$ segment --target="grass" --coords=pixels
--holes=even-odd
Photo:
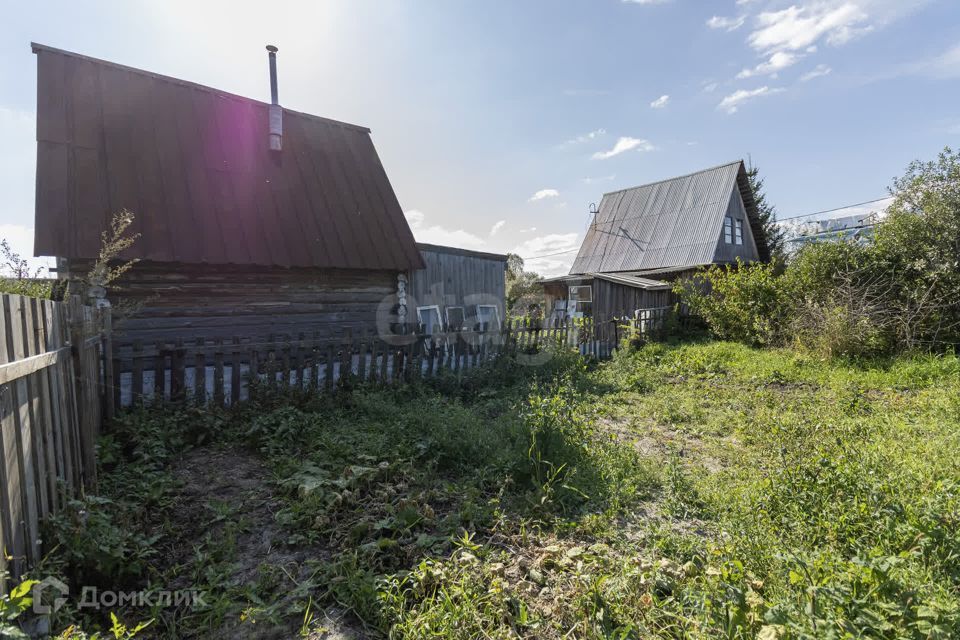
[[[61,543],[44,568],[82,584],[196,588],[207,594],[205,608],[119,611],[124,620],[156,619],[143,633],[164,636],[324,637],[325,631],[393,638],[948,638],[960,635],[960,467],[960,361],[955,357],[918,356],[879,361],[822,361],[787,350],[762,350],[716,342],[679,345],[649,345],[598,366],[564,354],[536,370],[505,360],[472,375],[399,390],[355,389],[331,399],[265,390],[239,411],[215,413],[188,408],[136,411],[122,418],[102,445],[103,497],[87,499],[55,522],[50,535]],[[57,620],[93,627],[110,623],[68,607]]]

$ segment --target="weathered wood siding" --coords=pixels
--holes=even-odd
[[[442,316],[447,306],[462,306],[468,318],[474,315],[476,304],[496,304],[501,322],[505,317],[505,276],[506,260],[501,256],[468,251],[421,245],[421,252],[427,268],[410,273],[410,298],[407,303],[414,314],[417,306],[438,305]]]
[[[598,323],[607,322],[613,318],[632,317],[637,309],[645,309],[665,307],[672,305],[676,302],[676,296],[669,290],[660,290],[652,291],[615,283],[597,278],[592,281],[593,304],[593,318]]]
[[[746,209],[739,191],[734,189],[725,215],[741,221],[743,225],[743,245],[727,244],[724,237],[724,228],[721,222],[720,236],[716,249],[713,262],[718,263],[735,262],[738,257],[745,262],[757,261],[759,256],[750,221],[747,214]]]
[[[266,337],[270,335],[296,336],[300,333],[340,339],[346,329],[374,329],[379,305],[397,291],[397,273],[388,271],[230,266],[140,262],[109,288],[108,296],[120,316],[124,305],[141,305],[131,317],[115,318],[114,341],[121,352],[137,339],[145,344],[163,340],[225,339],[235,336]],[[71,276],[82,275],[90,266],[85,263],[74,262],[69,267]]]

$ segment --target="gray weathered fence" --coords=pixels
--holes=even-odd
[[[347,333],[336,343],[318,335],[273,335],[257,338],[237,336],[229,340],[183,339],[146,344],[139,341],[116,351],[112,367],[116,380],[112,388],[112,404],[120,408],[144,402],[187,400],[224,407],[248,399],[251,381],[322,391],[336,390],[347,377],[353,382],[385,385],[471,370],[503,352],[535,353],[549,346],[576,349],[583,355],[603,359],[612,356],[620,341],[630,330],[646,338],[662,327],[672,312],[671,308],[645,310],[639,317],[596,323],[590,317],[547,325],[530,321],[508,321],[498,330],[488,331],[443,329],[431,335],[417,333],[384,337],[370,333]]]
[[[418,378],[430,378],[446,372],[459,372],[475,368],[507,349],[537,349],[549,344],[579,346],[584,353],[599,355],[602,348],[596,341],[582,341],[590,330],[583,323],[546,328],[508,322],[500,331],[440,331],[431,335],[416,334],[383,337],[368,333],[346,333],[340,341],[302,334],[297,336],[275,335],[258,338],[236,337],[230,340],[182,340],[144,344],[137,342],[115,353],[113,367],[117,382],[113,389],[113,405],[128,406],[143,401],[191,399],[202,403],[224,406],[248,399],[251,381],[292,386],[321,391],[332,391],[349,377],[351,381],[387,385]]]
[[[0,547],[4,552],[0,557],[0,569],[16,577],[39,560],[41,552],[40,524],[49,514],[59,512],[67,498],[96,483],[94,445],[105,412],[113,411],[104,402],[111,372],[102,363],[109,362],[110,342],[110,310],[101,312],[81,305],[78,298],[62,303],[2,293],[0,320],[3,338],[0,342]]]

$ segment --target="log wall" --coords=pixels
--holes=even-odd
[[[397,273],[388,271],[260,267],[139,262],[109,289],[107,296],[114,308],[114,344],[118,354],[124,355],[136,340],[145,344],[182,338],[214,340],[231,339],[238,335],[247,337],[294,336],[304,333],[322,339],[340,339],[345,329],[358,331],[375,329],[378,308],[397,291]],[[71,261],[61,276],[82,277],[90,267],[89,262]],[[135,310],[131,315],[125,311],[132,305]]]

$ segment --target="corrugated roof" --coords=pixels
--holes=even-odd
[[[756,220],[756,211],[745,168],[741,160],[691,174],[606,194],[571,269],[571,274],[640,271],[711,263],[720,239],[723,219],[734,188],[738,188],[744,200],[758,246],[761,259],[767,259],[768,253]]]
[[[504,262],[508,261],[508,256],[504,254],[499,254],[455,247],[418,242],[417,247],[422,251],[429,251],[437,253],[442,253],[490,260]]]
[[[126,256],[155,261],[401,270],[422,268],[424,262],[366,128],[283,109],[283,151],[275,158],[268,149],[267,104],[184,81],[34,44],[38,60],[36,254],[90,259],[99,253],[101,231],[106,229],[113,213],[125,208],[137,214],[133,230],[142,234]]]

